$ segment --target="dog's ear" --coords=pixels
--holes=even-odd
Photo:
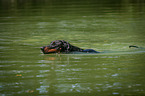
[[[64,48],[67,47],[67,42],[66,41],[62,41],[62,45]]]

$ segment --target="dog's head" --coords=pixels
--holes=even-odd
[[[47,46],[41,47],[41,49],[44,54],[55,53],[63,52],[63,51],[67,50],[70,44],[67,42],[63,40],[55,40],[57,41],[53,41]]]

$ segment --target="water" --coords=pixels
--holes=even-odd
[[[128,45],[137,45],[145,48],[145,34],[144,30],[145,20],[145,4],[144,0],[106,0],[102,1],[98,0],[68,0],[70,1],[64,0],[34,0],[0,0],[0,64],[0,96],[66,96],[70,95],[71,96],[141,96],[145,95],[145,77],[144,72],[145,64],[144,55],[145,49],[129,49]],[[39,47],[50,44],[49,43],[54,40],[65,40],[76,46],[86,49],[90,48],[102,52],[98,54],[55,54],[43,55]]]

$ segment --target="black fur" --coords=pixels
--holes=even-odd
[[[67,42],[63,40],[54,40],[56,41],[52,41],[48,46],[41,47],[41,49],[45,55],[44,49],[45,47],[49,47],[51,49],[55,49],[59,50],[61,48],[60,52],[64,52],[68,53],[74,51],[83,52],[81,51],[85,50],[78,47],[74,46]]]

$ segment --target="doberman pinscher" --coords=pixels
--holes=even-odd
[[[84,49],[74,46],[67,42],[63,40],[54,40],[56,41],[52,41],[50,44],[50,45],[42,47],[41,48],[41,49],[44,54],[57,53],[67,53],[76,52],[91,53],[101,53],[92,49]]]

